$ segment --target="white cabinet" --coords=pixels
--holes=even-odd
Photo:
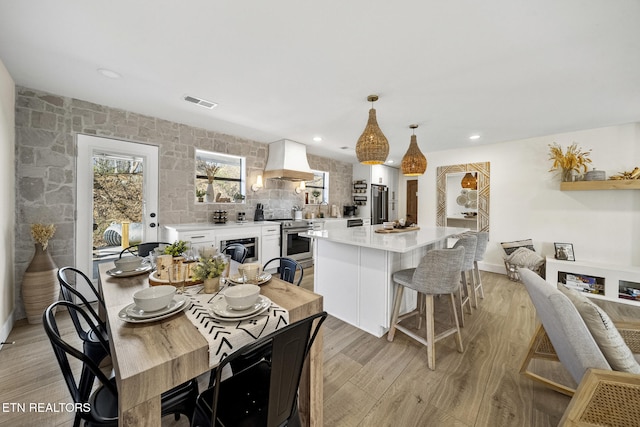
[[[263,265],[270,260],[274,258],[280,257],[280,224],[263,226],[261,235],[262,237],[261,241],[260,262]],[[279,262],[275,262],[269,265],[269,270],[274,271],[279,266]]]
[[[216,236],[214,230],[209,229],[191,230],[181,230],[178,228],[163,226],[161,231],[162,241],[170,243],[180,240],[190,243],[191,247],[199,252],[202,247],[217,247],[216,240]]]
[[[588,288],[590,292],[584,292],[585,296],[595,299],[603,299],[620,303],[635,305],[640,305],[640,267],[636,266],[613,265],[589,261],[563,261],[547,256],[546,261],[546,281],[555,287],[557,283],[570,283],[568,275],[580,276],[579,288],[583,289]]]

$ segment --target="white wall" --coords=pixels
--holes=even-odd
[[[504,273],[503,252],[498,243],[532,237],[537,251],[547,255],[553,255],[553,242],[568,242],[574,244],[575,259],[625,265],[640,265],[640,190],[608,191],[583,191],[563,192],[559,190],[560,176],[549,171],[552,162],[548,160],[548,144],[556,142],[565,147],[576,141],[584,149],[592,149],[593,167],[606,171],[607,177],[640,166],[640,123],[566,133],[503,143],[498,143],[469,148],[427,153],[428,165],[427,173],[419,178],[419,224],[434,226],[436,222],[436,171],[439,166],[488,161],[491,167],[490,222],[490,241],[483,268]],[[405,207],[403,201],[401,206],[403,216]],[[401,193],[405,191],[404,177]]]
[[[0,243],[5,250],[0,252],[0,341],[5,341],[13,325],[13,313],[15,305],[14,284],[14,261],[15,217],[15,161],[15,85],[4,65],[0,60],[0,201]]]

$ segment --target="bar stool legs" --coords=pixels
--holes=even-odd
[[[456,347],[458,352],[462,353],[464,351],[458,318],[455,298],[453,294],[448,295],[451,308],[451,315],[452,321],[455,326],[448,329],[436,335],[435,330],[434,295],[418,293],[418,301],[423,301],[424,305],[424,310],[422,310],[419,303],[417,309],[399,317],[399,312],[404,291],[404,287],[400,285],[396,285],[396,291],[394,299],[391,323],[387,338],[388,341],[393,341],[396,330],[399,330],[427,347],[427,364],[430,370],[435,370],[435,342],[439,341],[451,335],[455,335]],[[425,337],[419,335],[399,324],[403,320],[418,315],[420,324],[423,317],[423,311],[426,329]]]
[[[458,293],[458,298],[460,314],[459,320],[460,326],[464,327],[464,308],[466,305],[468,314],[472,313],[471,309],[470,296],[471,295],[470,288],[474,286],[472,282],[470,287],[466,272],[462,270],[460,285]],[[472,275],[468,277],[472,280]]]
[[[480,272],[478,266],[478,262],[474,260],[474,268],[473,273],[474,277],[473,290],[473,299],[472,304],[474,308],[477,308],[478,296],[479,295],[481,299],[484,299],[484,294],[482,281]]]

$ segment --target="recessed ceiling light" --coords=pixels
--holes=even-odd
[[[322,141],[322,137],[318,136],[317,136],[313,138],[313,141],[316,142],[320,142]]]
[[[391,164],[395,163],[394,162],[394,160],[387,160],[386,163]]]
[[[480,138],[480,135],[476,134],[474,135],[472,135],[468,138],[471,140],[476,140]]]
[[[117,79],[121,77],[121,75],[115,71],[103,68],[100,68],[96,70],[105,77],[113,79]]]

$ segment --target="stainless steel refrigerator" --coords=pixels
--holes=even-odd
[[[372,208],[372,219],[371,217],[372,224],[381,224],[384,222],[388,221],[388,188],[383,185],[371,185],[371,190],[372,194],[371,198]]]

